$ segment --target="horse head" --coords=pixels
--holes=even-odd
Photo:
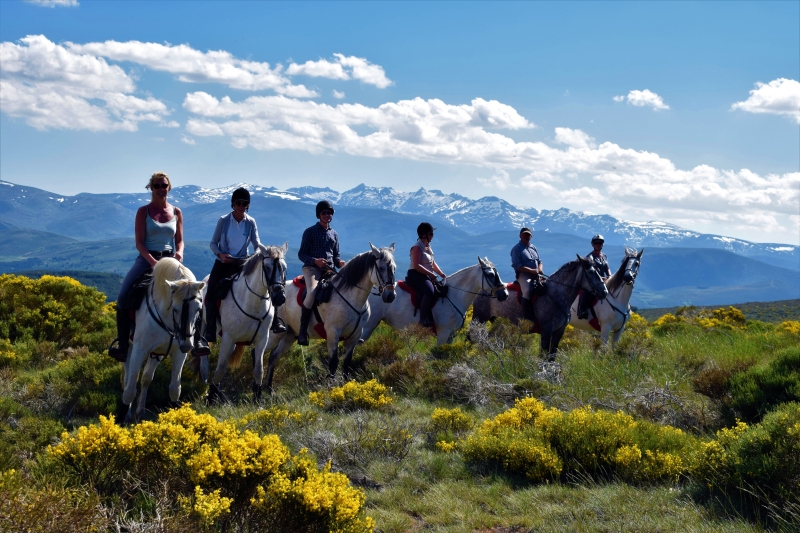
[[[638,272],[641,260],[641,256],[643,255],[643,248],[637,255],[634,250],[630,250],[626,248],[626,263],[624,275],[623,277],[624,283],[629,285],[634,283]]]
[[[192,340],[195,333],[195,327],[198,315],[201,313],[203,305],[202,300],[202,295],[205,283],[192,280],[184,279],[175,281],[166,280],[172,299],[170,306],[172,313],[172,324],[174,333],[179,342],[180,349],[184,353],[188,353],[193,347]]]
[[[487,283],[490,289],[490,294],[492,297],[496,297],[499,302],[503,302],[508,298],[509,294],[505,284],[502,281],[495,267],[488,258],[481,259],[479,255],[478,258],[479,265],[482,271],[481,292],[483,292],[484,283]]]
[[[581,272],[582,272],[580,284],[582,289],[592,292],[598,300],[604,300],[608,295],[608,291],[606,285],[597,271],[593,266],[593,262],[584,258],[577,254],[576,254],[581,267]]]
[[[395,273],[396,265],[393,257],[393,253],[395,249],[394,241],[389,247],[377,248],[370,242],[370,246],[371,252],[375,258],[375,265],[370,274],[373,285],[378,287],[378,290],[384,303],[391,303],[396,299],[395,284]]]
[[[288,251],[288,241],[286,241],[283,246],[266,246],[262,244],[258,247],[263,255],[262,264],[263,282],[270,292],[273,303],[277,308],[286,302],[285,290],[287,266],[285,260],[285,256]]]

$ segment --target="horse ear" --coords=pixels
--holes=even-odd
[[[204,281],[200,281],[202,282],[195,282],[193,285],[194,288],[196,292],[200,292],[201,291],[205,288],[206,284]]]
[[[484,261],[480,258],[482,257],[478,256],[478,260],[479,264],[483,267],[484,265]]]
[[[644,250],[643,248],[639,253],[638,252],[637,258],[641,258],[643,254]]]
[[[288,251],[289,245],[289,241],[287,240],[284,244],[282,248],[284,254],[286,254]]]
[[[392,242],[390,246],[388,248],[391,253],[394,253],[395,247],[395,242]]]
[[[177,290],[178,286],[178,283],[173,281],[165,280],[166,284],[168,285],[170,289],[173,293]]]
[[[379,251],[370,241],[369,243],[370,247],[373,254],[377,257],[379,257]]]

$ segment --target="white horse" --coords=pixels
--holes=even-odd
[[[129,407],[124,422],[129,423],[140,419],[145,406],[147,391],[159,362],[168,354],[172,359],[172,371],[169,392],[172,403],[180,399],[181,386],[180,379],[187,352],[191,350],[197,315],[202,312],[202,291],[206,283],[197,282],[192,272],[174,258],[163,258],[154,266],[151,284],[147,289],[145,299],[135,313],[135,332],[124,369],[122,402]],[[146,358],[147,362],[141,378],[141,390],[135,414],[131,408],[137,392],[136,386],[139,373]]]
[[[228,366],[237,367],[247,346],[253,346],[254,373],[253,392],[256,403],[261,399],[262,383],[264,375],[263,356],[270,334],[270,329],[277,305],[281,305],[285,297],[284,292],[287,267],[284,258],[288,248],[288,241],[281,247],[260,245],[258,250],[248,258],[242,267],[241,273],[235,277],[227,296],[220,302],[219,322],[221,326],[219,355],[216,369],[209,386],[208,401],[212,403],[218,399],[221,393],[219,386]],[[200,374],[202,381],[208,383],[208,357],[199,357]]]
[[[455,272],[447,278],[448,293],[446,297],[435,305],[432,310],[436,330],[437,346],[451,342],[455,334],[464,324],[466,312],[475,299],[476,295],[489,293],[489,297],[495,297],[502,302],[508,297],[508,292],[495,267],[489,260],[478,257],[478,263]],[[419,322],[419,315],[415,316],[415,307],[410,293],[401,289],[397,293],[397,301],[388,306],[375,293],[368,299],[371,311],[369,319],[364,327],[362,339],[367,340],[382,320],[395,329],[401,329]]]
[[[609,336],[613,331],[612,347],[617,343],[623,332],[631,311],[629,304],[643,253],[643,249],[637,254],[636,250],[626,247],[625,255],[619,268],[606,282],[608,297],[604,300],[599,300],[595,302],[592,308],[596,317],[591,316],[587,319],[579,319],[577,311],[580,297],[576,298],[571,308],[571,315],[570,324],[576,328],[588,331],[599,331],[602,342],[607,348]]]
[[[316,313],[312,314],[308,332],[310,338],[327,340],[329,377],[334,378],[339,359],[338,346],[340,339],[344,339],[345,354],[343,364],[343,373],[346,377],[350,373],[353,350],[361,337],[363,327],[369,317],[370,309],[367,300],[373,287],[377,287],[384,301],[391,301],[395,298],[394,275],[396,266],[393,257],[394,243],[384,248],[377,248],[370,243],[371,250],[355,256],[332,278],[333,292],[329,302],[319,304],[317,309],[325,327],[320,326]],[[290,349],[295,341],[299,330],[301,315],[302,289],[291,282],[286,289],[286,302],[279,310],[279,315],[289,327],[285,333],[271,335],[267,347],[270,352],[267,375],[267,389],[272,394],[272,382],[275,368],[280,357]]]

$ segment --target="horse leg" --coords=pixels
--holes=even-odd
[[[611,324],[607,323],[602,325],[600,333],[600,338],[603,345],[603,348],[607,350],[609,348],[608,343],[609,336],[611,332]]]
[[[360,341],[353,340],[361,337],[354,334],[345,343],[345,353],[343,361],[342,370],[343,378],[345,382],[349,380],[353,371],[352,360],[355,348]]]
[[[226,335],[221,339],[218,362],[215,372],[211,381],[218,386],[221,382],[227,368],[228,361],[235,348],[235,344],[230,335]]]
[[[133,423],[134,417],[132,406],[136,397],[137,389],[137,383],[142,362],[144,356],[142,348],[139,343],[134,342],[126,362],[124,365],[125,375],[123,385],[122,400],[122,404],[127,407],[124,419],[125,424]]]
[[[339,361],[339,340],[338,338],[339,332],[335,331],[333,336],[329,331],[327,340],[329,373],[328,378],[331,379],[335,378],[336,369],[337,369]]]
[[[137,422],[141,420],[142,414],[145,408],[148,388],[153,379],[156,368],[159,364],[159,360],[156,358],[149,357],[147,361],[141,377],[141,388],[135,416]]]
[[[264,374],[264,354],[267,343],[268,342],[269,334],[265,332],[262,338],[258,340],[252,351],[254,362],[254,380],[253,384],[254,402],[259,403],[261,402],[262,390],[262,385]]]
[[[548,360],[551,362],[555,360],[557,353],[557,349],[565,330],[565,326],[564,326],[556,330],[551,333],[549,345]]]
[[[619,329],[619,330],[615,331],[612,338],[612,342],[611,347],[615,347],[621,337],[622,334],[624,330],[624,326]]]
[[[177,405],[179,403],[181,391],[181,384],[182,370],[188,355],[185,353],[179,352],[172,356],[172,362],[171,381],[169,391],[171,401],[173,405]]]
[[[270,339],[265,350],[271,347],[270,345],[274,346],[270,351],[270,356],[268,361],[267,378],[266,386],[269,394],[272,395],[274,391],[272,384],[275,368],[280,357],[290,349],[295,340],[295,336],[287,332],[278,340],[273,341],[274,336],[270,336]]]

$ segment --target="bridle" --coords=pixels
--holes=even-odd
[[[173,328],[171,330],[164,322],[155,306],[151,305],[153,284],[145,294],[145,299],[147,308],[150,315],[159,327],[169,335],[170,339],[166,354],[170,353],[174,340],[184,341],[195,333],[186,334],[186,331],[189,326],[195,324],[197,318],[203,306],[199,306],[193,317],[189,321],[189,303],[193,300],[197,300],[197,294],[192,298],[185,298],[182,303],[180,310],[180,319],[176,320],[177,309],[172,306],[172,302],[170,302],[171,315]],[[150,355],[160,362],[166,355]]]
[[[496,298],[496,294],[497,290],[506,287],[500,280],[499,274],[494,266],[485,266],[481,265],[481,290],[477,292],[466,290],[452,285],[448,285],[449,289],[453,289],[465,293],[477,295],[482,295],[492,298]],[[466,315],[452,301],[447,294],[445,298],[453,307],[462,319],[461,325],[458,329],[463,328],[466,320]],[[489,283],[490,291],[488,296],[486,294],[485,283]]]
[[[281,268],[281,261],[279,257],[272,258],[272,266],[270,275],[268,280],[264,264],[270,259],[266,257],[260,262],[262,277],[267,290],[263,296],[252,289],[249,285],[247,280],[247,276],[244,276],[245,285],[248,291],[263,301],[269,302],[266,308],[263,316],[259,317],[253,315],[244,310],[235,297],[235,291],[231,288],[230,293],[233,301],[238,309],[246,316],[257,322],[257,327],[250,341],[251,345],[254,341],[273,305],[270,291],[278,286],[285,291],[286,269]],[[280,277],[276,279],[278,275],[278,271],[280,271]],[[237,278],[242,275],[241,271],[237,276]]]

